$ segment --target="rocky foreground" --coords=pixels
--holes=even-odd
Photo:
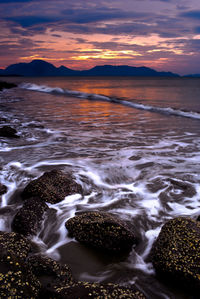
[[[134,286],[122,286],[111,283],[104,284],[76,281],[73,277],[71,271],[67,265],[61,265],[56,261],[44,256],[34,253],[34,244],[26,237],[36,235],[39,230],[42,221],[49,208],[46,202],[55,203],[62,200],[68,195],[83,191],[80,185],[76,183],[72,175],[64,173],[58,170],[54,170],[45,173],[39,178],[30,182],[24,189],[22,193],[23,206],[17,212],[13,220],[12,225],[13,233],[0,232],[0,298],[71,298],[75,299],[80,298],[124,298],[143,299],[147,297]],[[71,235],[74,234],[75,238],[81,242],[89,246],[114,252],[130,251],[136,240],[134,234],[127,225],[113,215],[106,213],[95,211],[96,212],[86,213],[80,215],[66,221],[66,228],[68,228]],[[7,191],[5,187],[1,184],[1,195]]]
[[[41,222],[48,210],[47,200],[51,203],[61,201],[68,195],[79,192],[83,192],[82,187],[76,182],[71,174],[64,173],[59,170],[53,170],[43,174],[43,175],[35,180],[29,182],[22,192],[23,206],[19,209],[14,217],[12,224],[12,228],[14,232],[8,233],[0,231],[0,290],[1,298],[106,298],[146,298],[145,295],[138,290],[133,286],[122,286],[110,283],[104,284],[76,281],[67,265],[62,265],[55,261],[47,257],[34,254],[33,245],[26,237],[36,235],[40,228]],[[178,285],[182,284],[190,292],[195,295],[200,291],[200,222],[186,217],[178,217],[167,222],[163,227],[157,239],[153,245],[150,256],[152,262],[158,276],[168,283],[172,281]],[[115,254],[126,252],[126,254],[131,251],[137,242],[133,229],[127,224],[113,214],[97,211],[91,211],[79,214],[72,218],[67,220],[65,225],[69,235],[73,237],[78,241],[88,246],[98,250],[111,252]],[[6,187],[0,185],[1,194],[7,192]]]

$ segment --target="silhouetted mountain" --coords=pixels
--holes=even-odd
[[[97,66],[91,69],[84,71],[78,71],[72,70],[64,66],[56,67],[52,64],[42,60],[34,60],[29,63],[22,63],[14,64],[9,66],[4,70],[0,70],[0,75],[9,75],[34,76],[136,76],[171,77],[179,77],[179,75],[169,72],[158,72],[150,68],[144,67],[134,67],[123,65],[125,66],[113,66],[111,65]]]
[[[199,78],[200,76],[200,74],[188,74],[190,75],[186,75],[183,77],[195,78]]]
[[[124,65],[120,66],[105,65],[103,66],[97,66],[87,71],[82,71],[83,76],[84,75],[91,76],[161,76],[178,77],[179,75],[171,73],[172,72],[158,72],[150,68],[144,67],[133,67]]]

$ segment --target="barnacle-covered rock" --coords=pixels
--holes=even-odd
[[[67,196],[76,193],[82,193],[82,186],[75,182],[75,181],[71,174],[66,174],[61,171],[57,170],[53,170],[49,172],[45,172],[42,176],[37,179],[30,182],[25,188],[22,193],[22,197],[24,198],[37,197],[41,198],[42,200],[53,204],[57,203],[63,200]]]
[[[94,283],[84,282],[74,282],[62,287],[53,290],[51,293],[49,291],[49,298],[56,298],[63,299],[61,298],[76,299],[78,298],[83,299],[89,298],[112,299],[120,298],[135,299],[146,299],[145,295],[133,286],[130,287],[120,286],[116,284],[109,283],[105,284]]]
[[[115,216],[109,213],[99,212],[93,211],[95,212],[86,212],[76,216],[68,220],[65,225],[69,232],[69,235],[73,237],[77,240],[88,245],[104,250],[114,251],[112,252],[126,251],[130,250],[133,244],[137,242],[134,234],[127,225],[127,224]]]
[[[30,243],[26,238],[19,234],[14,232],[9,233],[5,232],[0,232],[0,255],[1,257],[1,252],[4,252],[4,250],[11,251],[15,254],[15,256],[21,259],[25,259],[28,255],[29,252],[31,248],[31,244]]]
[[[40,283],[30,270],[24,263],[12,250],[8,250],[4,248],[5,249],[1,249],[0,256],[0,298],[17,298],[21,299],[28,298],[38,298],[39,291],[41,286]]]
[[[2,195],[7,192],[7,187],[4,185],[0,183],[0,195]]]
[[[13,128],[9,126],[2,126],[4,127],[0,128],[0,137],[4,137],[15,138],[19,138],[19,136],[15,134],[17,134],[17,131]]]
[[[161,231],[151,250],[151,257],[152,261],[157,273],[161,276],[165,277],[170,278],[178,282],[183,282],[183,285],[191,288],[200,291],[200,222],[194,220],[189,218],[183,217],[179,217],[169,221],[163,226]]]
[[[43,201],[39,198],[31,198],[27,200],[25,200],[25,201],[22,208],[18,211],[13,220],[12,225],[12,229],[16,232],[17,232],[26,236],[36,234],[39,229],[41,221],[43,217],[44,212],[48,209],[48,207],[44,201]]]
[[[52,291],[56,289],[64,286],[69,283],[73,282],[72,274],[70,268],[66,265],[62,265],[56,261],[50,258],[43,256],[35,255],[28,257],[27,264],[36,277],[37,277],[40,282],[42,287],[41,286],[40,294],[41,298],[45,297],[49,292],[54,292]]]

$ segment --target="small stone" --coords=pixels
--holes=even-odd
[[[6,193],[7,191],[7,187],[4,185],[0,183],[0,195],[2,195]]]
[[[4,127],[0,128],[0,137],[16,138],[19,138],[19,136],[15,134],[17,134],[17,131],[13,128],[9,126],[2,126]]]

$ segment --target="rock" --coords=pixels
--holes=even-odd
[[[24,259],[27,257],[29,252],[31,248],[31,244],[30,243],[26,238],[19,234],[14,232],[9,233],[5,232],[0,232],[0,257],[2,251],[6,250],[10,252],[13,252],[17,258]]]
[[[6,193],[7,191],[7,187],[4,185],[0,183],[0,195],[2,195]]]
[[[67,285],[54,290],[53,292],[48,294],[49,297],[57,298],[61,299],[63,298],[74,299],[81,298],[79,299],[94,298],[99,298],[114,299],[118,298],[137,299],[146,299],[145,295],[138,290],[134,287],[130,287],[120,286],[116,284],[109,283],[105,284],[94,283],[84,282],[75,282]]]
[[[171,184],[169,191],[172,191],[172,193],[174,189],[178,191],[178,189],[181,193],[181,197],[187,197],[191,198],[192,197],[196,194],[196,190],[195,189],[190,183],[184,182],[179,181],[174,179],[169,179],[169,181]]]
[[[44,212],[48,209],[48,207],[45,202],[38,198],[32,198],[25,200],[25,201],[22,208],[18,211],[14,218],[12,223],[12,227],[13,231],[17,232],[25,236],[31,235],[35,235],[38,231],[40,227],[41,221],[42,221]]]
[[[35,255],[28,258],[27,263],[31,270],[33,274],[37,277],[40,282],[42,287],[40,293],[42,299],[46,294],[50,292],[54,292],[54,289],[64,286],[67,284],[72,282],[73,280],[72,276],[71,271],[67,265],[62,265],[55,261],[50,258],[43,256]]]
[[[189,218],[183,217],[179,217],[169,221],[163,226],[161,231],[151,250],[151,255],[152,262],[159,276],[175,281],[179,283],[182,282],[181,286],[185,286],[191,288],[193,291],[196,290],[200,291],[200,222],[194,220]]]
[[[111,214],[102,212],[86,212],[69,219],[65,224],[65,225],[69,232],[69,235],[73,237],[77,240],[83,243],[93,247],[101,249],[115,252],[124,251],[129,251],[134,243],[136,243],[136,239],[133,233],[126,224],[115,216]]]
[[[0,297],[3,298],[38,298],[39,291],[41,287],[40,283],[30,270],[16,254],[12,251],[1,248],[0,253]]]
[[[17,87],[17,85],[13,83],[11,83],[0,81],[0,91],[4,89],[7,89]]]
[[[17,134],[17,131],[13,128],[9,126],[2,126],[4,127],[0,128],[0,137],[4,137],[15,138],[19,138],[19,136],[15,134]]]
[[[45,172],[42,176],[37,179],[32,181],[27,185],[22,193],[22,197],[24,198],[37,197],[41,198],[42,200],[50,203],[53,204],[57,203],[63,200],[67,196],[76,193],[82,193],[82,186],[77,183],[76,183],[71,174],[66,174],[61,171],[57,170],[53,170],[49,172]]]

